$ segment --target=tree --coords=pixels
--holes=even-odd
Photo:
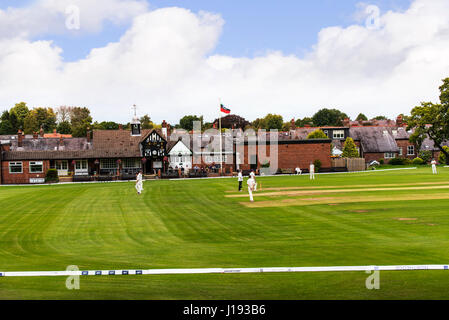
[[[61,106],[57,108],[56,109],[57,122],[59,123],[64,122],[70,122],[70,118],[71,110],[73,107],[65,106]]]
[[[343,124],[343,120],[347,118],[348,118],[348,116],[340,111],[336,109],[328,109],[324,108],[315,113],[312,118],[313,120],[313,124],[319,127],[324,126],[342,126]]]
[[[87,135],[88,128],[90,127],[92,122],[92,118],[90,115],[90,111],[88,108],[84,107],[73,107],[70,112],[70,120],[72,128],[72,135],[75,137],[83,137]]]
[[[56,128],[56,115],[54,112],[52,108],[45,108],[39,107],[34,109],[31,111],[35,114],[39,127],[42,127],[45,132],[49,132]]]
[[[202,123],[202,116],[200,117],[193,115],[187,115],[182,118],[181,118],[179,123],[180,127],[188,131],[192,131],[193,129],[193,122],[196,121],[201,121],[201,125]]]
[[[356,119],[356,121],[367,121],[368,119],[363,113],[359,113],[359,114]]]
[[[17,129],[25,127],[24,126],[24,121],[26,117],[29,113],[30,111],[25,102],[16,103],[14,107],[10,109],[10,114],[14,114],[17,119]]]
[[[309,125],[313,126],[313,119],[309,117],[305,117],[302,119],[297,119],[295,122],[295,126],[298,127],[306,127],[304,126]]]
[[[307,139],[329,139],[328,137],[322,130],[318,129],[310,133],[307,137]]]
[[[49,132],[56,128],[56,116],[52,108],[45,108],[39,107],[35,108],[28,113],[24,120],[23,129],[26,134],[31,134],[38,131],[42,128],[45,132]]]
[[[372,119],[376,120],[387,120],[387,117],[381,115],[380,116],[376,116],[376,117]]]
[[[356,145],[351,137],[348,137],[345,142],[344,144],[342,156],[346,158],[357,158],[359,157],[359,153]]]
[[[265,126],[264,129],[269,130],[274,129],[281,130],[283,125],[283,117],[280,115],[273,114],[269,114],[264,118],[264,122]]]
[[[444,153],[440,153],[438,160],[438,161],[440,164],[445,163],[447,164],[447,158]],[[443,149],[447,151],[449,154],[449,147],[447,146],[443,146]]]
[[[13,134],[17,133],[18,129],[13,123],[17,123],[16,118],[13,117],[15,116],[11,116],[10,112],[6,109],[2,114],[0,118],[0,135],[4,135]]]
[[[285,132],[290,131],[291,127],[291,123],[289,122],[284,122],[282,128],[281,132],[282,131]]]
[[[0,118],[0,135],[3,135],[14,134],[18,131],[15,131],[10,121],[10,116],[9,111],[5,110],[2,114]]]
[[[142,129],[152,129],[154,127],[154,123],[151,120],[151,119],[148,114],[145,114],[144,116],[140,118],[141,126]]]
[[[264,129],[266,126],[264,118],[258,118],[252,122],[251,125],[255,130],[262,129]]]
[[[32,134],[35,132],[39,131],[39,124],[36,116],[36,112],[35,112],[32,110],[26,117],[24,120],[24,123],[23,130],[25,134]]]
[[[443,143],[449,139],[449,78],[443,79],[443,85],[440,86],[440,104],[435,104],[431,102],[422,102],[420,106],[417,106],[412,109],[410,118],[408,120],[408,125],[407,130],[413,129],[414,133],[410,136],[410,140],[413,144],[424,140],[424,138],[429,137],[434,143],[445,157],[446,164],[449,164],[449,152],[443,148]]]
[[[72,132],[70,122],[67,121],[63,121],[59,123],[57,127],[57,131],[62,134],[71,134]]]
[[[117,123],[112,121],[104,121],[100,123],[96,122],[92,125],[93,130],[94,129],[103,130],[118,130],[120,125],[120,124]]]

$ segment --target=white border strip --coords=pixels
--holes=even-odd
[[[185,269],[164,269],[130,270],[126,269],[118,270],[100,270],[78,271],[30,271],[8,272],[0,272],[0,277],[27,277],[50,276],[84,276],[117,275],[156,275],[179,274],[224,274],[247,273],[259,273],[294,272],[333,272],[356,271],[398,271],[421,270],[449,270],[449,265],[391,265],[389,266],[334,266],[312,267],[276,267],[254,268],[207,268]]]

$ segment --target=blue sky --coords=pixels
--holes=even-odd
[[[11,106],[20,101],[26,101],[30,107],[72,105],[89,107],[95,120],[129,121],[133,103],[139,107],[139,114],[147,113],[159,124],[163,119],[173,124],[186,114],[203,115],[209,121],[217,116],[218,97],[236,113],[250,120],[274,112],[282,115],[287,120],[312,115],[321,108],[338,108],[354,119],[361,111],[369,117],[384,115],[394,119],[400,113],[406,114],[422,101],[438,101],[440,80],[449,76],[449,0],[321,0],[309,1],[287,0],[152,0],[143,5],[141,0],[1,0],[0,5],[0,106]],[[80,28],[77,32],[67,26],[67,11],[73,4],[80,10]],[[367,14],[363,11],[372,4],[381,10],[376,24],[366,24]],[[9,6],[16,9],[4,11]],[[127,38],[121,38],[128,30]],[[204,15],[200,11],[213,13]]]
[[[354,16],[359,0],[316,0],[312,1],[294,0],[243,0],[154,0],[148,2],[151,9],[175,6],[189,9],[194,12],[198,12],[202,10],[220,14],[225,22],[222,35],[214,53],[222,54],[237,57],[251,57],[262,55],[271,50],[279,50],[286,54],[294,54],[301,57],[316,43],[318,32],[323,28],[331,26],[347,26],[355,23]],[[64,50],[63,55],[65,61],[74,61],[84,58],[92,48],[101,47],[110,42],[116,42],[129,26],[127,25],[118,26],[106,23],[102,32],[98,34],[68,35],[44,35],[32,40],[53,40],[55,44]],[[411,0],[369,0],[364,3],[377,5],[384,14],[387,10],[403,11],[409,7]],[[19,7],[31,4],[32,0],[9,0],[0,2],[0,8],[4,9],[10,6]]]

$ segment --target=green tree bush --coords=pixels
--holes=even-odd
[[[46,173],[45,181],[48,183],[60,182],[59,181],[58,173],[57,169],[48,169]]]
[[[413,165],[422,165],[426,163],[422,158],[418,157],[412,160]]]
[[[320,160],[319,159],[315,159],[313,163],[315,168],[315,172],[319,172],[321,168],[322,164]]]
[[[357,158],[359,157],[359,153],[356,145],[351,137],[348,137],[345,142],[344,144],[342,157],[349,158]]]
[[[328,137],[322,130],[318,129],[310,133],[307,137],[307,139],[329,139]]]
[[[447,163],[445,154],[441,152],[438,158],[438,162],[441,164]],[[449,147],[447,146],[443,146],[443,148],[448,154],[449,152]]]

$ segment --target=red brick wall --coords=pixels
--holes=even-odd
[[[9,173],[9,161],[3,161],[1,165],[2,175],[2,184],[30,184],[30,178],[45,178],[46,171],[50,168],[50,164],[48,160],[43,161],[43,173],[29,173],[29,160],[25,161],[22,161],[22,173]],[[11,161],[14,162],[19,162],[17,161]]]
[[[415,145],[415,154],[413,155],[407,155],[407,152],[408,146],[412,146],[413,144],[409,142],[411,141],[405,140],[396,140],[398,147],[402,149],[402,156],[399,156],[402,158],[406,158],[413,159],[417,157],[418,150],[417,149]]]
[[[303,170],[309,168],[311,162],[318,159],[322,164],[322,168],[331,168],[331,151],[330,142],[322,142],[318,143],[302,143],[278,144],[278,168],[283,169],[294,169],[299,166]],[[239,165],[242,170],[250,170],[248,148],[245,144],[244,149],[245,154],[244,159],[244,164]],[[267,157],[271,156],[269,144],[266,148]],[[259,169],[262,161],[263,160],[258,157],[258,167]],[[258,152],[257,147],[255,152]]]
[[[368,163],[374,160],[378,161],[383,158],[386,164],[390,159],[384,159],[384,153],[366,153],[364,154],[365,162]]]

